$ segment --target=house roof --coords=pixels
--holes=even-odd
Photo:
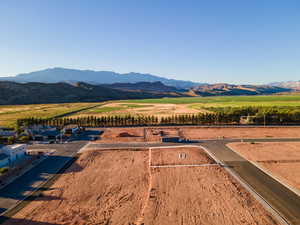
[[[17,147],[25,146],[25,144],[15,144],[11,145],[8,145],[9,148],[14,149],[19,148]]]
[[[0,160],[5,160],[3,159],[9,158],[9,156],[3,153],[0,153]]]

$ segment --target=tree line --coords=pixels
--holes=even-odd
[[[72,124],[76,124],[83,127],[111,127],[134,126],[154,126],[177,125],[228,125],[251,124],[264,125],[262,124],[271,125],[300,125],[300,112],[299,108],[263,107],[226,107],[224,108],[209,108],[211,113],[188,114],[184,115],[176,115],[163,117],[136,115],[127,115],[123,116],[119,115],[97,117],[93,116],[73,118],[50,118],[46,119],[40,118],[26,118],[17,120],[17,127],[27,127],[33,125],[46,125],[60,127]]]

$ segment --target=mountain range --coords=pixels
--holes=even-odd
[[[300,81],[291,82],[279,82],[266,85],[240,85],[223,83],[213,84],[198,83],[187,81],[169,79],[149,74],[132,73],[124,74],[119,74],[114,72],[104,71],[78,70],[59,68],[53,68],[24,74],[20,74],[13,77],[4,77],[0,78],[0,105],[21,104],[53,103],[72,102],[96,102],[109,100],[132,99],[148,98],[206,96],[247,95],[267,95],[281,93],[300,91]]]
[[[222,83],[217,84],[203,85],[191,88],[191,89],[196,95],[205,96],[214,96],[235,95],[266,95],[279,93],[284,92],[288,92],[292,91],[292,89],[283,87],[280,87],[268,85],[237,85]]]
[[[292,89],[296,91],[300,91],[300,81],[288,81],[284,82],[276,82],[270,83],[270,85],[275,86],[286,88]]]
[[[179,88],[188,88],[202,84],[189,81],[170,79],[150,74],[134,73],[133,72],[129,73],[122,74],[109,71],[103,71],[81,70],[70,69],[62,68],[51,68],[47,69],[28,73],[21,74],[11,77],[0,77],[0,80],[5,81],[11,81],[23,83],[28,82],[52,83],[63,82],[76,82],[78,81],[93,84],[102,84],[125,83],[148,82],[155,82],[159,81],[166,85],[173,86]]]

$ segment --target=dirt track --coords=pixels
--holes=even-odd
[[[278,178],[292,186],[300,190],[300,142],[263,142],[254,144],[248,143],[231,143],[227,145],[242,155],[247,159],[256,162],[265,168]]]

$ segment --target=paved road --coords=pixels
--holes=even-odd
[[[243,158],[226,146],[229,141],[208,141],[200,144],[203,146],[213,154],[220,160],[225,164],[231,167],[231,169],[267,201],[275,209],[287,220],[292,224],[296,225],[300,225],[300,197],[296,194],[277,181],[272,178],[254,165]],[[251,139],[251,141],[257,141],[269,142],[269,139]],[[291,141],[291,139],[277,139],[271,141]],[[294,139],[293,141],[300,141],[298,138],[298,140]]]
[[[0,214],[4,213],[8,209],[15,206],[19,201],[29,196],[31,192],[37,188],[41,184],[49,179],[53,175],[57,173],[62,168],[71,160],[74,159],[74,154],[88,142],[85,141],[78,141],[73,143],[52,145],[37,145],[29,147],[32,149],[46,149],[48,148],[57,150],[55,152],[40,163],[5,187],[0,190]],[[0,217],[0,222],[4,218]]]
[[[147,143],[143,142],[127,143],[93,143],[89,144],[88,148],[95,149],[110,149],[131,148],[147,148],[151,147],[170,146],[193,145],[198,145],[204,143],[211,143],[228,142],[226,143],[233,142],[239,142],[242,140],[240,139],[226,139],[222,140],[198,140],[193,142],[179,143],[174,143],[170,142],[160,143],[153,142],[153,143],[149,142]],[[300,142],[300,138],[284,138],[280,139],[243,139],[243,141],[252,142]]]

